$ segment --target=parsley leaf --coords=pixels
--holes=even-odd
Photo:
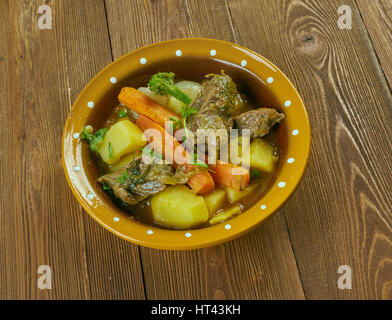
[[[93,133],[93,127],[89,125],[83,128],[82,135],[81,137],[89,142],[90,148],[91,151],[96,152],[98,151],[98,147],[102,142],[105,135],[108,129],[104,128],[99,130],[94,134]]]
[[[127,170],[124,170],[121,176],[117,178],[117,179],[120,184],[124,184],[126,181],[131,179],[131,178],[128,173]]]
[[[88,125],[84,127],[82,133],[81,138],[86,140],[90,143],[93,139],[94,138],[93,131],[93,127],[90,125]]]
[[[199,163],[193,163],[193,164],[201,167],[207,169],[209,169],[208,165],[206,163],[202,162],[197,162]]]
[[[123,118],[128,116],[128,114],[127,110],[124,109],[122,110],[118,113],[119,118]]]
[[[107,131],[108,130],[104,128],[99,130],[94,134],[94,138],[93,139],[90,143],[90,149],[95,152],[97,153],[99,144],[101,144],[105,135]]]
[[[251,169],[250,171],[250,175],[251,179],[256,179],[261,177],[261,172],[259,170],[255,169]]]
[[[105,184],[107,183],[103,182],[102,183],[102,189],[105,191],[113,189],[112,188]]]
[[[144,154],[152,158],[161,159],[163,159],[163,156],[155,151],[155,150],[150,148],[150,147],[147,146],[143,148],[142,151]]]
[[[108,147],[109,157],[110,159],[113,158],[113,149],[111,144],[109,141]]]
[[[197,153],[195,151],[194,156],[194,160],[191,164],[199,166],[204,168],[209,169],[208,165],[204,162],[198,159]]]
[[[148,147],[144,147],[143,149],[142,147],[142,152],[147,155],[150,156],[152,156],[154,150]]]
[[[198,113],[198,110],[196,108],[187,106],[188,107],[183,107],[181,113],[181,114],[183,118],[189,116],[189,115]]]
[[[173,123],[172,128],[172,132],[176,131],[176,130],[181,128],[182,123],[181,120],[173,117],[170,117],[170,119]]]

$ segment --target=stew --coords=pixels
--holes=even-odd
[[[140,88],[123,87],[118,96],[118,102],[101,128],[85,127],[81,136],[89,145],[100,175],[97,181],[118,207],[145,223],[171,229],[203,228],[223,222],[243,212],[257,202],[271,185],[278,169],[283,139],[278,134],[278,126],[285,120],[285,114],[272,107],[258,107],[251,95],[242,92],[227,71],[208,74],[200,81],[183,79],[177,80],[174,72],[155,72]]]

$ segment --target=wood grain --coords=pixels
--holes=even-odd
[[[0,297],[4,299],[65,299],[114,298],[144,298],[144,294],[138,249],[105,231],[83,212],[68,187],[61,164],[61,140],[63,125],[72,103],[89,79],[111,61],[111,57],[103,1],[46,1],[53,11],[53,30],[39,30],[37,24],[37,10],[43,1],[1,1],[0,20],[1,51],[0,56],[1,73],[0,118],[1,163],[0,172],[1,181],[0,250]],[[38,270],[39,265],[50,265],[53,273],[53,290],[41,290],[37,288]]]
[[[392,299],[392,135],[391,2],[387,0],[366,1],[362,0],[294,0],[152,0],[18,1],[6,0],[0,2],[0,299],[304,299]],[[236,42],[260,53],[278,65],[294,83],[304,100],[311,119],[313,144],[309,166],[297,191],[281,210],[254,232],[226,244],[207,249],[184,252],[171,252],[140,248],[116,237],[101,227],[85,214],[73,196],[66,182],[61,165],[61,134],[68,111],[79,93],[91,78],[112,60],[136,48],[155,42],[179,37],[210,37]],[[44,2],[53,9],[53,30],[39,30],[37,26],[37,9]],[[39,265],[50,265],[53,271],[53,290],[39,290],[37,286]],[[337,10],[343,3],[353,10],[353,30],[339,30],[337,23],[339,16]],[[337,285],[339,265],[350,265],[353,277],[352,290],[339,290]]]
[[[391,298],[392,264],[392,189],[391,185],[392,175],[390,156],[392,151],[391,134],[392,99],[385,80],[366,35],[366,31],[352,1],[345,2],[353,8],[353,30],[340,30],[337,25],[339,1],[277,1],[272,6],[269,1],[248,0],[248,11],[243,11],[241,1],[229,0],[228,2],[240,43],[263,54],[277,64],[294,82],[303,97],[310,115],[312,126],[312,151],[308,169],[297,191],[283,209],[287,222],[306,297],[310,299],[360,299]],[[338,276],[337,271],[340,265],[348,265],[352,268],[353,290],[338,290],[337,285]],[[264,21],[268,17],[275,17],[267,23],[254,24],[255,20]]]
[[[146,293],[148,299],[288,299],[300,299],[304,297],[284,220],[281,215],[277,214],[255,232],[232,242],[212,248],[187,252],[170,252],[141,248]],[[130,7],[128,1],[108,0],[106,6],[114,59],[140,46],[150,43],[180,37],[207,37],[235,41],[227,6],[224,1],[134,1]],[[128,32],[131,25],[136,32]]]
[[[389,0],[376,0],[372,1],[356,0],[360,13],[365,25],[384,73],[388,81],[390,90],[392,90],[392,58],[391,54],[392,48],[392,2]]]

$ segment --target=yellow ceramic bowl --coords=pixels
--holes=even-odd
[[[294,191],[300,180],[306,167],[310,149],[311,137],[309,121],[303,102],[293,85],[279,69],[269,61],[253,51],[235,44],[211,39],[176,39],[147,46],[125,55],[102,70],[84,89],[74,104],[67,119],[63,134],[62,156],[65,173],[74,195],[89,215],[105,228],[122,238],[140,245],[154,248],[180,250],[212,246],[232,239],[250,231],[275,212],[289,197]],[[260,106],[269,106],[277,108],[288,116],[279,127],[282,147],[279,167],[272,186],[253,207],[239,215],[221,224],[202,229],[178,231],[162,229],[143,224],[115,206],[96,181],[98,172],[90,156],[87,144],[81,142],[81,132],[84,125],[91,124],[95,128],[101,127],[117,101],[117,96],[123,86],[145,86],[151,74],[160,71],[174,71],[177,77],[192,80],[199,80],[205,73],[218,72],[222,69],[227,70],[237,84],[254,97]]]

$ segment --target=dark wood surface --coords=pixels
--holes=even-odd
[[[46,1],[53,11],[53,30],[40,30],[37,26],[39,1],[5,1],[0,1],[0,298],[5,299],[345,299],[392,299],[392,68],[392,4],[390,0],[325,0],[321,1],[261,0],[179,0],[175,1],[141,0],[88,0]],[[311,119],[313,144],[308,168],[297,191],[279,212],[254,231],[236,240],[211,248],[186,252],[168,252],[139,247],[116,237],[101,227],[85,214],[71,193],[64,176],[61,161],[61,134],[68,111],[82,89],[95,74],[113,60],[134,49],[154,42],[181,37],[209,37],[235,42],[258,52],[275,63],[294,83],[304,100]],[[53,289],[41,291],[37,286],[39,265],[50,265],[53,272]],[[340,290],[337,285],[339,265],[350,265],[353,279],[351,290]],[[338,9],[342,4],[351,6],[353,18],[351,30],[340,30]]]

